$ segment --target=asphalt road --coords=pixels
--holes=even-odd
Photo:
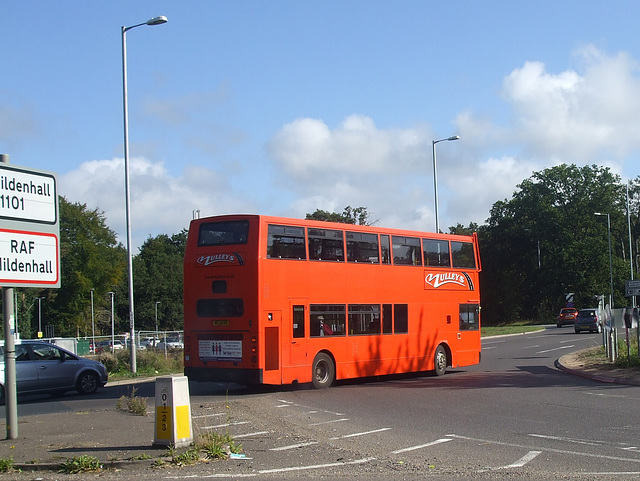
[[[600,344],[597,334],[574,334],[573,329],[551,327],[542,333],[484,339],[481,365],[449,371],[444,377],[417,375],[343,382],[327,390],[318,391],[304,387],[250,390],[239,386],[191,384],[191,405],[196,434],[211,431],[230,433],[244,448],[244,457],[218,463],[185,467],[178,470],[156,470],[138,473],[144,479],[196,479],[254,477],[258,479],[445,479],[548,479],[605,480],[638,479],[640,475],[640,387],[599,383],[559,371],[554,366],[555,360],[567,353]],[[113,387],[94,397],[66,396],[58,400],[30,401],[21,409],[97,409],[102,405],[112,408],[114,400],[127,388]],[[153,397],[153,383],[140,384],[138,394]]]

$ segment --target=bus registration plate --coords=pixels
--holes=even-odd
[[[242,341],[230,340],[222,340],[200,339],[199,342],[199,359],[205,361],[229,361],[238,362],[242,360]]]
[[[214,320],[213,323],[214,326],[229,326],[229,320]]]

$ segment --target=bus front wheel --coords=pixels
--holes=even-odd
[[[318,389],[322,389],[330,387],[335,378],[335,366],[330,356],[325,353],[318,353],[313,361],[312,370],[312,379],[314,387]]]
[[[441,344],[435,349],[434,360],[434,371],[437,376],[441,376],[445,374],[447,366],[447,356],[444,348]]]

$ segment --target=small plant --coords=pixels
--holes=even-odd
[[[167,454],[171,457],[171,463],[177,465],[187,465],[192,464],[200,460],[200,455],[198,447],[193,446],[184,452],[179,454],[175,448],[176,447],[170,446]]]
[[[235,443],[229,434],[222,435],[217,433],[206,433],[199,438],[198,445],[200,450],[204,451],[205,455],[208,459],[217,459],[226,458],[231,453],[239,454],[242,450],[242,445]]]
[[[137,389],[134,387],[128,397],[124,395],[119,398],[116,405],[117,409],[141,416],[147,416],[147,402],[146,398],[136,396]]]
[[[68,459],[64,462],[60,464],[59,472],[69,474],[78,474],[88,472],[93,472],[101,470],[102,466],[97,458],[91,456],[83,455]]]
[[[0,471],[1,473],[5,473],[10,471],[14,468],[13,467],[14,462],[12,458],[7,459],[5,458],[0,458]]]

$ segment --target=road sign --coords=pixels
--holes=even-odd
[[[629,280],[625,282],[625,296],[628,297],[636,296],[640,296],[640,280]]]
[[[0,229],[0,285],[17,284],[57,284],[59,280],[58,251],[58,238],[54,234],[38,233]]]
[[[1,161],[0,166],[0,287],[35,287],[60,288],[59,241],[59,222],[58,199],[55,174],[28,168],[13,166]]]
[[[0,218],[19,221],[54,224],[58,221],[56,183],[53,174],[13,167],[5,164],[0,164]]]

